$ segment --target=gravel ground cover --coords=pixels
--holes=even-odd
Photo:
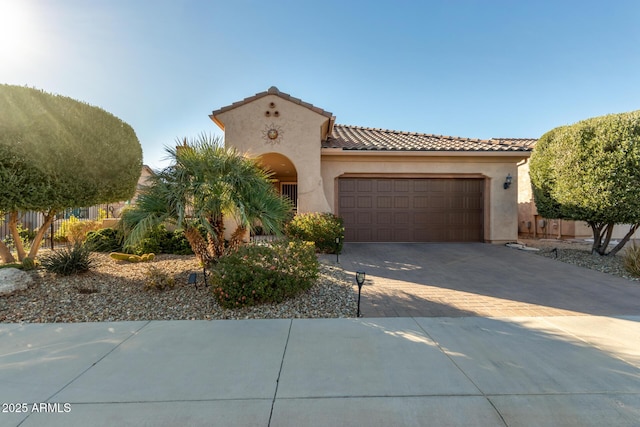
[[[194,256],[159,255],[152,263],[137,263],[115,262],[105,254],[93,253],[92,258],[92,268],[88,273],[64,277],[53,275],[41,269],[30,273],[34,276],[34,285],[28,289],[10,296],[0,297],[0,322],[23,322],[27,323],[162,320],[241,319],[262,318],[320,318],[355,317],[356,297],[351,278],[339,266],[329,262],[321,262],[320,276],[317,283],[311,289],[295,298],[279,304],[269,304],[233,310],[221,308],[213,298],[211,288],[203,286],[202,273]],[[582,241],[543,239],[526,239],[519,241],[527,246],[538,248],[540,252],[529,252],[534,256],[543,256],[636,281],[640,278],[632,277],[624,268],[621,254],[613,257],[603,257],[590,254],[590,244]],[[176,282],[174,288],[163,291],[144,290],[145,276],[151,265],[173,276]],[[198,273],[198,287],[187,283],[189,275],[194,272]]]
[[[639,281],[640,278],[632,276],[625,268],[623,264],[623,259],[624,249],[614,256],[591,255],[591,244],[587,242],[579,240],[533,239],[522,239],[519,241],[527,246],[540,249],[540,251],[530,253],[554,259],[560,262],[568,263],[610,274],[634,281]],[[633,244],[630,241],[627,245]]]
[[[320,276],[317,283],[311,289],[295,298],[279,304],[270,304],[231,310],[221,308],[214,300],[211,287],[204,287],[202,272],[194,256],[159,255],[153,262],[147,263],[116,262],[104,254],[93,253],[91,270],[84,274],[62,277],[47,273],[42,269],[32,272],[35,284],[28,289],[10,296],[0,298],[0,322],[21,322],[30,323],[159,320],[244,319],[255,318],[320,318],[355,317],[356,299],[351,281],[341,268],[321,262]],[[151,265],[175,277],[176,283],[172,289],[161,291],[144,289],[145,275]],[[187,283],[189,275],[194,272],[198,273],[198,287]]]

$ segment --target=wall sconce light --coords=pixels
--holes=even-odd
[[[365,282],[366,274],[364,271],[357,271],[356,274],[356,282],[358,286],[358,292],[357,313],[357,317],[360,317],[360,302],[361,290],[364,283]]]
[[[510,187],[512,183],[512,177],[509,172],[509,174],[507,176],[503,185],[503,187],[505,190],[509,188],[511,188]]]

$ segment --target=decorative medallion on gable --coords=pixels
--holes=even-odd
[[[279,144],[282,140],[284,132],[281,126],[272,123],[266,125],[262,132],[262,137],[266,143],[272,145]]]

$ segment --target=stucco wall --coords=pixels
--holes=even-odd
[[[233,147],[252,156],[257,156],[267,153],[281,153],[291,160],[298,174],[298,208],[300,212],[329,211],[330,207],[325,197],[320,169],[320,154],[321,126],[328,118],[309,109],[274,95],[268,95],[254,101],[217,115],[218,120],[224,124],[226,146]],[[272,128],[278,130],[279,136],[275,143],[267,138],[266,131]]]
[[[464,176],[485,177],[486,189],[484,194],[485,206],[485,215],[484,237],[486,241],[497,243],[515,241],[518,235],[517,214],[518,209],[516,194],[518,190],[517,169],[516,164],[519,159],[514,157],[458,156],[412,156],[387,154],[383,155],[368,155],[355,152],[353,154],[333,155],[323,155],[322,160],[322,174],[324,185],[324,190],[332,212],[336,212],[337,204],[337,179],[344,174],[368,174],[382,176],[388,176],[412,174],[416,177],[443,176],[449,177]],[[513,182],[510,188],[506,190],[503,187],[507,174],[512,174]]]

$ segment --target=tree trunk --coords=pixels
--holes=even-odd
[[[0,240],[0,260],[1,258],[4,263],[14,263],[15,259],[11,253],[11,252],[7,246],[6,246],[2,240]]]
[[[640,224],[633,224],[630,229],[629,231],[624,237],[607,255],[611,256],[615,256],[625,245],[640,226]]]
[[[185,227],[185,236],[189,242],[192,250],[203,266],[207,266],[211,263],[212,259],[211,255],[208,249],[207,243],[200,233],[196,227],[190,226]]]
[[[601,256],[607,255],[606,254],[606,253],[612,234],[615,224],[611,223],[610,223],[605,226],[604,234],[605,232],[604,240],[601,240],[600,245],[598,252]]]
[[[224,255],[225,248],[224,245],[224,223],[223,218],[220,214],[219,216],[207,218],[207,220],[214,232],[213,235],[208,235],[209,251],[213,258],[217,259]]]
[[[598,252],[602,238],[602,230],[605,224],[593,222],[587,222],[591,228],[593,233],[593,237],[594,239],[591,250],[592,256]]]
[[[30,258],[34,259],[36,256],[45,233],[51,225],[55,218],[56,211],[52,209],[44,213],[44,222],[42,226],[38,230],[31,245],[29,256]]]
[[[237,250],[239,246],[243,243],[242,239],[246,233],[247,229],[247,227],[243,225],[238,225],[238,226],[231,236],[231,239],[229,243],[229,248],[232,252],[233,251]]]
[[[18,211],[11,211],[9,219],[9,228],[16,250],[18,256],[18,260],[21,261],[26,257],[26,254],[22,240],[17,228],[19,221]]]

